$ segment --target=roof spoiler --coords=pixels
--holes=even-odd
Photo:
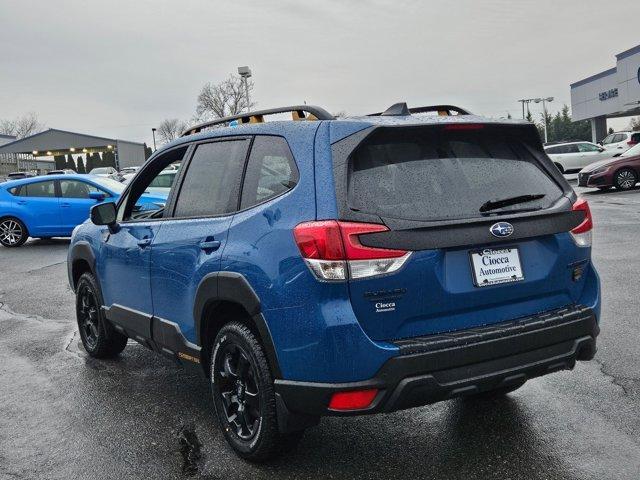
[[[383,112],[369,114],[368,116],[407,116],[413,114],[435,112],[442,116],[459,115],[472,115],[469,111],[453,105],[437,105],[409,108],[405,102],[400,102],[393,105]]]
[[[300,105],[298,106],[282,107],[252,112],[248,112],[216,119],[198,124],[184,131],[180,136],[186,136],[198,133],[204,129],[218,125],[228,126],[232,122],[236,121],[238,124],[253,123],[264,123],[264,116],[290,112],[294,121],[309,120],[333,120],[336,118],[324,109],[320,107],[308,105]]]

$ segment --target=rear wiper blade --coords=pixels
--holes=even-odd
[[[478,212],[485,212],[508,206],[524,203],[540,199],[546,196],[543,194],[526,194],[528,195],[523,195],[511,197],[506,198],[497,200],[490,200],[481,205]]]

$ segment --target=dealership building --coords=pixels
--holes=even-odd
[[[613,118],[640,115],[640,45],[639,45],[616,55],[616,65],[612,68],[571,84],[571,109],[573,121],[587,120],[591,122],[593,141],[601,141],[607,134],[607,128],[606,119]]]

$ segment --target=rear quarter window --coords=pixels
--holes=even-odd
[[[543,194],[544,198],[503,208],[490,213],[507,213],[524,209],[540,209],[549,207],[562,196],[562,189],[543,169],[528,147],[513,135],[493,129],[473,131],[445,131],[441,128],[417,127],[378,129],[350,155],[348,187],[348,206],[353,210],[385,217],[425,221],[452,220],[487,216],[478,210],[485,202],[529,194]]]

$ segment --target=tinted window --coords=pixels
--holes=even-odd
[[[580,143],[582,144],[578,144],[578,145],[580,152],[584,153],[599,152],[600,149],[596,146],[588,143]]]
[[[90,198],[89,195],[90,192],[101,192],[108,196],[108,193],[90,184],[84,182],[73,180],[60,180],[61,194],[62,198]]]
[[[197,146],[189,165],[176,202],[175,217],[205,216],[229,213],[237,210],[239,188],[249,142],[245,140],[233,140],[202,144]]]
[[[241,208],[245,208],[258,204],[283,193],[294,187],[298,179],[298,171],[287,143],[282,137],[257,136],[254,141],[247,168],[242,193]]]
[[[613,139],[612,142],[612,143],[616,143],[624,141],[626,139],[626,135],[622,134],[616,134]]]
[[[611,134],[606,137],[605,138],[602,142],[603,144],[607,144],[612,143],[613,139],[615,135]]]
[[[48,181],[44,182],[40,182],[28,184],[22,186],[20,192],[20,196],[35,197],[55,197],[55,189],[53,181]]]
[[[549,154],[559,154],[563,153],[563,149],[561,146],[557,146],[555,147],[550,147],[545,149],[546,153]]]
[[[348,204],[351,209],[386,217],[431,221],[480,217],[484,215],[478,210],[486,201],[531,194],[543,194],[544,198],[495,210],[502,212],[526,208],[547,208],[561,197],[562,190],[540,167],[538,162],[519,140],[498,129],[471,131],[442,131],[438,127],[378,129],[352,154],[349,168],[348,191]]]

